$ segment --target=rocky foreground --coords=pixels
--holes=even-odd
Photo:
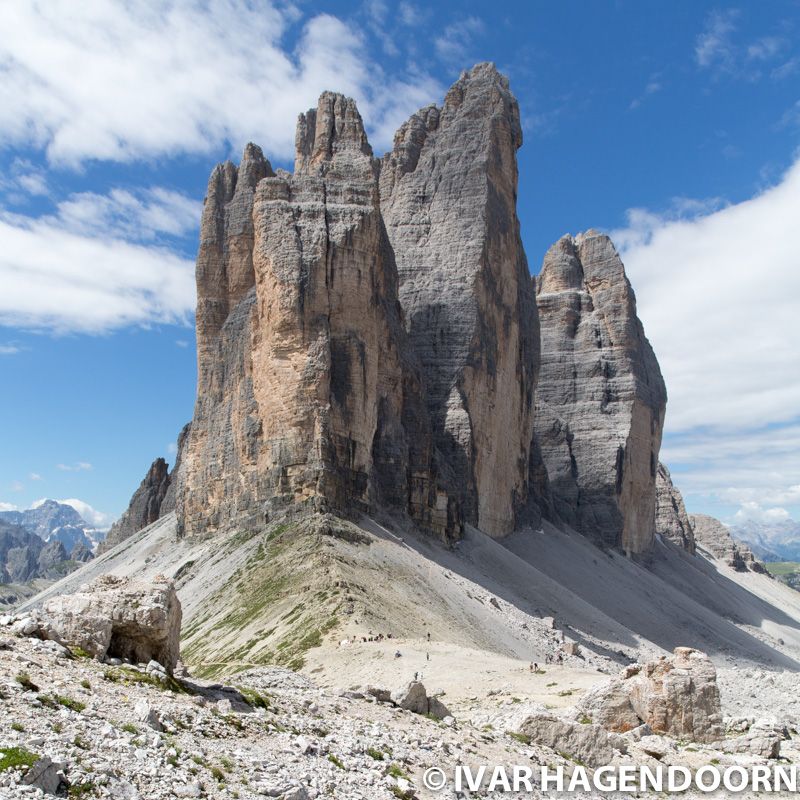
[[[587,693],[565,688],[558,696],[569,696],[572,706],[548,707],[502,683],[467,698],[453,698],[414,679],[397,687],[348,684],[344,673],[341,687],[319,688],[310,677],[283,668],[264,666],[239,673],[226,684],[194,679],[174,658],[180,608],[169,583],[143,584],[105,577],[76,594],[51,601],[46,611],[0,617],[0,797],[72,796],[137,800],[191,797],[228,798],[277,797],[281,800],[457,797],[450,787],[435,795],[424,786],[424,771],[436,766],[451,774],[456,765],[562,765],[569,775],[607,765],[682,765],[694,771],[704,766],[795,764],[800,757],[800,708],[793,692],[795,673],[727,670],[721,688],[713,664],[705,654],[687,647],[648,663],[628,665],[619,675],[599,680]],[[555,685],[570,672],[549,663],[536,669]],[[145,658],[158,646],[166,663],[119,657],[122,652]],[[780,716],[763,717],[762,710],[779,708],[784,697]],[[86,625],[76,624],[78,608]]]

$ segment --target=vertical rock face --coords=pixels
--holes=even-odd
[[[635,298],[616,250],[607,236],[591,231],[576,237],[565,236],[549,249],[537,280],[537,300],[541,330],[541,371],[537,400],[535,434],[548,474],[555,510],[561,519],[586,535],[634,554],[648,551],[654,536],[656,473],[667,394],[658,364],[636,313]]]
[[[202,220],[196,272],[197,288],[196,322],[198,357],[198,386],[192,428],[184,449],[176,501],[179,518],[189,531],[213,530],[224,524],[256,523],[259,518],[257,498],[258,492],[255,458],[261,423],[253,394],[251,349],[252,327],[251,311],[255,302],[255,279],[253,271],[253,200],[256,186],[262,178],[275,174],[258,146],[248,144],[238,168],[229,162],[216,166],[209,180]]]
[[[433,443],[416,362],[405,335],[397,293],[397,271],[380,212],[376,166],[355,103],[339,94],[324,93],[317,109],[299,117],[295,174],[250,168],[246,174],[261,176],[254,192],[249,184],[236,203],[243,168],[217,167],[209,184],[198,267],[198,334],[199,382],[196,409],[180,473],[177,509],[186,533],[210,532],[225,525],[260,525],[273,511],[291,506],[365,511],[380,505],[404,509],[423,527],[445,538],[459,535],[460,518],[457,504],[440,487]],[[234,273],[253,281],[246,291],[244,278],[220,300],[217,282]],[[251,223],[240,221],[247,205]]]
[[[681,493],[673,484],[670,473],[666,466],[659,461],[656,478],[656,493],[655,532],[693,555],[695,551],[695,542],[693,528],[686,511]]]
[[[538,362],[538,328],[536,306],[516,215],[517,170],[516,152],[522,141],[518,107],[506,80],[491,64],[480,64],[462,75],[448,93],[441,109],[431,105],[412,116],[396,134],[393,150],[382,159],[379,198],[389,240],[395,254],[406,327],[422,367],[436,444],[452,468],[454,484],[468,520],[493,536],[510,532],[527,497],[529,454],[533,422],[533,399]]]
[[[763,563],[757,560],[751,549],[745,544],[736,542],[731,535],[730,529],[717,519],[708,515],[700,514],[690,515],[690,520],[692,525],[697,546],[738,571],[744,571],[748,570],[759,573],[767,573],[767,569]]]
[[[161,514],[161,506],[170,484],[170,475],[167,462],[163,458],[159,458],[154,461],[140,485],[132,497],[128,508],[120,518],[111,528],[106,538],[98,548],[98,552],[105,552],[141,529],[155,522]]]

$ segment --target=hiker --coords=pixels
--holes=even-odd
[[[431,635],[429,631],[427,634],[427,640],[429,643],[431,639]]]
[[[430,656],[428,652],[426,652],[426,660],[429,661],[430,661]]]
[[[395,652],[395,658],[397,658],[401,657],[401,654],[399,650]]]
[[[529,666],[529,671],[532,672],[534,671],[534,666],[532,661]]]
[[[414,681],[418,681],[418,677],[419,673],[417,672],[415,672],[414,675]]]

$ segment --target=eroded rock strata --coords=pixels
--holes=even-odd
[[[695,514],[690,516],[697,547],[703,549],[713,557],[722,561],[728,566],[740,571],[748,570],[759,573],[769,574],[764,564],[756,558],[751,549],[745,544],[734,540],[728,527],[714,517],[702,514]]]
[[[682,495],[674,485],[668,468],[660,462],[657,467],[656,484],[656,495],[655,528],[656,533],[692,554],[695,552],[695,541],[693,527],[686,511]]]
[[[516,150],[523,144],[518,107],[506,80],[491,64],[482,64],[465,73],[447,94],[442,109],[430,106],[413,115],[396,133],[393,150],[381,162],[381,208],[397,263],[401,300],[411,341],[422,365],[436,444],[452,467],[466,518],[492,536],[511,532],[527,498],[529,453],[533,428],[533,399],[538,367],[538,322],[533,290],[516,215],[517,179]]]
[[[417,365],[403,328],[394,258],[380,213],[376,165],[354,102],[338,94],[323,93],[317,108],[299,117],[295,174],[249,169],[247,175],[263,174],[254,192],[246,191],[253,225],[227,223],[230,216],[240,221],[243,201],[234,204],[238,174],[233,165],[218,167],[212,175],[204,217],[198,272],[198,314],[199,370],[198,400],[183,463],[177,505],[185,533],[201,533],[229,525],[259,526],[276,511],[299,506],[317,510],[366,511],[382,507],[405,510],[422,527],[446,539],[459,536],[461,523],[460,507],[443,489]],[[220,301],[218,283],[232,258],[237,276],[251,275],[252,285],[245,292],[242,281]],[[255,147],[249,146],[244,159],[262,157]],[[206,263],[226,267],[208,271]],[[219,309],[228,311],[220,326]],[[249,257],[242,255],[250,241]]]
[[[274,169],[257,146],[249,144],[238,167],[229,162],[216,167],[209,180],[197,265],[198,394],[193,419],[160,512],[175,507],[183,533],[202,534],[233,527],[259,528],[276,515],[299,509],[342,512],[400,511],[440,539],[457,539],[466,521],[497,537],[546,515],[606,544],[641,554],[651,546],[655,530],[656,470],[666,396],[659,369],[636,314],[634,296],[611,241],[595,232],[564,238],[549,251],[539,281],[530,279],[516,215],[517,151],[522,141],[518,107],[506,80],[491,64],[481,64],[462,74],[439,108],[431,105],[414,114],[397,132],[392,151],[376,160],[354,101],[325,92],[316,107],[298,119],[294,174]]]
[[[537,299],[541,328],[541,372],[537,397],[535,434],[546,467],[556,513],[565,523],[607,545],[620,547],[632,554],[647,552],[654,538],[656,472],[666,403],[666,391],[658,364],[636,313],[635,297],[615,248],[607,236],[591,230],[576,237],[564,236],[547,252],[537,283]]]

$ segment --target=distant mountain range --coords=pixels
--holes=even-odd
[[[0,605],[16,602],[31,591],[30,582],[57,580],[93,558],[98,544],[105,536],[105,532],[92,527],[72,506],[48,499],[25,511],[0,511],[0,583],[6,587],[0,595]]]
[[[13,525],[20,526],[28,532],[34,534],[47,543],[57,541],[62,543],[67,553],[71,553],[76,546],[80,545],[91,552],[95,551],[98,544],[105,538],[106,532],[98,529],[88,523],[72,506],[47,498],[29,509],[22,511],[0,511],[0,520]]]
[[[731,533],[734,538],[748,543],[757,557],[767,562],[778,562],[791,561],[800,562],[800,523],[791,519],[772,523],[762,523],[751,521],[732,527]]]

